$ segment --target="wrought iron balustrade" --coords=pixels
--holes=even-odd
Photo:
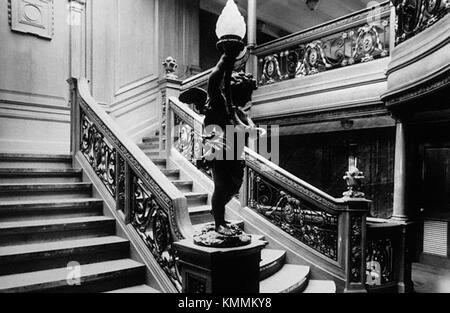
[[[290,235],[307,248],[312,253],[333,266],[345,281],[347,290],[365,290],[366,252],[366,218],[368,214],[371,202],[367,200],[358,198],[344,198],[336,199],[287,172],[248,148],[244,148],[245,171],[243,189],[240,199],[242,206],[247,207],[260,215],[284,232]],[[203,132],[203,118],[190,109],[187,105],[173,97],[169,99],[169,128],[172,135],[170,146],[175,149],[193,164],[201,168],[196,160],[203,150],[201,136]]]
[[[192,231],[187,210],[186,199],[180,191],[173,186],[167,178],[123,132],[119,128],[112,119],[98,105],[90,95],[86,79],[77,80],[72,78],[69,82],[71,86],[71,93],[72,119],[71,123],[72,131],[71,147],[74,158],[78,156],[85,158],[88,163],[115,201],[117,210],[123,212],[124,221],[132,225],[137,233],[142,239],[161,268],[176,290],[181,291],[182,286],[181,277],[178,269],[177,258],[172,247],[174,241],[183,239],[190,235]]]
[[[402,226],[397,224],[386,221],[368,221],[366,253],[366,285],[369,290],[376,290],[388,287],[391,287],[395,289],[399,278],[399,269],[400,267],[399,260],[401,252],[400,243],[402,235]]]
[[[377,6],[363,10],[304,31],[287,36],[257,47],[254,52],[258,59],[258,81],[260,86],[271,84],[277,82],[311,75],[338,68],[366,62],[385,57],[389,55],[391,26],[390,21],[390,3],[387,1]]]
[[[396,41],[396,45],[410,38],[434,24],[438,21],[450,11],[450,2],[447,0],[392,0],[393,5],[395,6],[397,18]]]

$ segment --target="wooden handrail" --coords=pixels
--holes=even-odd
[[[307,247],[309,251],[334,267],[338,269],[336,273],[345,283],[345,291],[365,291],[365,265],[366,219],[371,201],[360,198],[336,198],[309,184],[276,165],[249,148],[245,147],[244,152],[246,166],[243,197],[240,199],[243,206],[251,207],[264,215],[283,214],[282,206],[288,204],[291,210],[300,210],[299,216],[290,218],[304,218],[306,223],[310,223],[309,229],[305,231],[313,236],[323,236],[324,243],[301,237],[297,239]],[[169,97],[169,129],[173,128],[175,120],[181,124],[185,136],[189,141],[181,146],[186,149],[187,153],[181,153],[191,162],[196,165],[196,144],[203,132],[203,118],[175,97]],[[254,201],[259,201],[258,196],[253,197],[258,184],[273,183],[277,192],[277,205],[273,202],[257,204],[255,208]],[[277,223],[279,217],[271,221],[286,230],[286,223],[282,225]],[[296,227],[292,227],[290,231],[294,231]],[[171,139],[169,145],[174,145]],[[268,188],[273,188],[268,185],[264,185]],[[296,199],[302,199],[301,203]]]
[[[90,94],[87,80],[71,78],[69,82],[71,86],[71,149],[74,161],[79,157],[84,158],[87,165],[98,177],[104,186],[115,201],[117,211],[122,211],[124,217],[122,222],[131,225],[147,247],[165,275],[164,279],[170,281],[179,292],[182,287],[181,276],[178,271],[177,260],[173,246],[173,242],[191,237],[193,230],[187,207],[187,198],[170,181],[160,170],[124,132],[117,124],[98,104]]]

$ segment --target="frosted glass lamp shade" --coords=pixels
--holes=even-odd
[[[238,7],[233,0],[228,0],[225,7],[220,15],[216,25],[216,34],[219,39],[225,36],[236,36],[242,39],[246,36],[246,24],[244,18],[239,11]]]

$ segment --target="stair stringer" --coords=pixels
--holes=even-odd
[[[247,207],[242,207],[240,201],[235,198],[227,205],[226,216],[227,220],[243,220],[245,231],[248,233],[263,235],[268,243],[267,247],[273,249],[281,249],[286,251],[286,263],[291,264],[310,266],[311,270],[310,277],[311,280],[331,280],[335,282],[336,286],[336,291],[340,293],[344,291],[345,283],[345,276],[344,269],[340,267],[338,263],[331,260],[327,260],[317,252],[277,227]],[[172,149],[168,162],[169,166],[178,167],[183,173],[183,175],[188,176],[206,192],[211,195],[214,189],[213,181],[207,176],[199,170],[175,149]]]
[[[136,261],[143,263],[146,267],[146,274],[145,281],[147,285],[164,293],[177,293],[179,292],[167,276],[132,225],[126,224],[123,213],[115,209],[116,202],[107,189],[95,173],[88,162],[82,154],[78,152],[74,159],[73,167],[83,169],[83,176],[82,181],[89,182],[93,184],[93,197],[104,200],[103,211],[104,215],[115,219],[116,223],[116,235],[130,241],[130,258]]]

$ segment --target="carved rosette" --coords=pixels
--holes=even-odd
[[[360,14],[302,33],[297,34],[295,38],[296,44],[291,36],[282,41],[276,43],[282,48],[278,51],[270,45],[265,45],[261,50],[267,50],[271,53],[257,52],[259,61],[258,78],[259,85],[266,85],[289,79],[311,75],[341,67],[370,61],[388,56],[390,46],[389,37],[390,26],[389,5],[384,5],[379,8],[375,21],[369,21],[369,14],[375,14],[369,10]],[[336,33],[331,33],[334,28],[339,29]],[[348,24],[359,25],[345,28]],[[321,38],[320,33],[326,33]]]

